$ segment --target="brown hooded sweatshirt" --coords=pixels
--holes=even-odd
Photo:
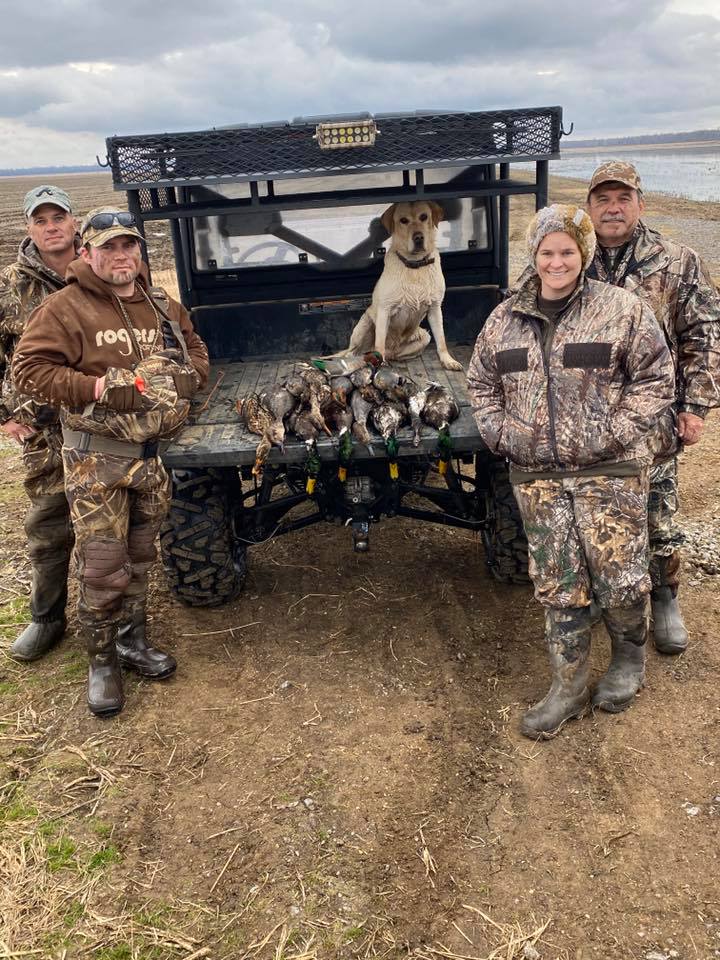
[[[164,348],[155,312],[137,287],[133,296],[121,300],[136,336],[131,336],[113,288],[98,277],[84,260],[75,260],[68,269],[66,287],[46,299],[32,314],[16,347],[12,370],[17,388],[39,400],[77,409],[93,402],[96,379],[103,376],[109,368],[133,369],[141,359]],[[184,337],[190,361],[198,376],[201,388],[207,383],[209,369],[208,353],[204,343],[194,330],[187,311],[176,301],[169,299],[163,306],[170,318],[179,324]],[[136,283],[148,290],[147,269],[144,263]]]

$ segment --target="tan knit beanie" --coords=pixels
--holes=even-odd
[[[527,246],[531,265],[535,266],[535,259],[539,245],[545,236],[554,232],[565,232],[575,240],[581,253],[583,270],[587,269],[593,258],[596,245],[596,237],[591,220],[583,209],[574,205],[553,204],[538,211],[529,223],[526,235]]]

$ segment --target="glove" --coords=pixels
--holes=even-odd
[[[199,380],[196,374],[192,372],[177,372],[172,374],[173,379],[178,397],[182,399],[189,399],[193,397],[198,390]]]
[[[144,409],[141,388],[144,389],[144,382],[132,371],[120,368],[108,368],[105,377],[105,387],[99,399],[100,403],[115,411],[122,412],[139,411]]]

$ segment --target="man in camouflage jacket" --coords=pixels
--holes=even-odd
[[[188,415],[191,397],[207,380],[209,365],[207,351],[183,307],[161,291],[149,288],[147,269],[141,259],[142,236],[129,213],[111,207],[92,210],[81,225],[81,258],[68,269],[68,285],[39,306],[17,346],[12,370],[17,386],[40,401],[61,405],[65,486],[71,512],[79,579],[78,617],[89,654],[88,706],[97,716],[117,713],[125,704],[120,665],[151,679],[170,677],[176,666],[172,656],[148,644],[146,633],[147,573],[156,556],[155,541],[170,499],[170,482],[159,456],[159,442],[171,437]]]
[[[664,238],[640,220],[644,207],[640,178],[633,164],[622,161],[608,161],[595,170],[589,186],[587,207],[599,241],[588,276],[633,292],[651,307],[664,333],[675,362],[677,433],[682,444],[690,445],[699,441],[707,412],[720,404],[720,296],[701,260],[692,249]],[[678,507],[677,460],[672,455],[654,466],[650,474],[649,517],[650,566],[655,645],[662,653],[677,654],[687,647],[687,633],[677,600],[682,536],[673,519]]]
[[[65,287],[65,272],[80,246],[69,196],[57,186],[42,185],[29,191],[23,201],[28,234],[20,245],[17,260],[0,273],[0,429],[8,437],[21,444],[25,470],[24,487],[30,503],[25,522],[31,568],[30,622],[11,646],[10,653],[16,660],[27,661],[39,658],[54,646],[64,635],[68,569],[73,540],[67,501],[64,490],[61,452],[62,440],[57,410],[52,406],[40,404],[17,392],[11,374],[11,361],[18,341],[32,312],[47,296]]]

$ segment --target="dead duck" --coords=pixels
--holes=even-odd
[[[412,381],[412,386],[408,391],[408,399],[407,403],[411,426],[413,433],[413,445],[417,447],[421,441],[422,423],[422,413],[425,406],[427,395],[426,390],[421,387]]]
[[[282,386],[297,399],[303,402],[308,402],[309,398],[309,389],[308,385],[300,374],[294,373],[285,378]]]
[[[349,374],[349,378],[354,387],[359,388],[367,386],[371,384],[373,380],[374,369],[367,365]]]
[[[421,413],[422,419],[428,424],[439,430],[459,417],[459,408],[452,394],[439,384],[431,383],[426,391],[425,403]]]
[[[285,429],[284,421],[298,404],[298,399],[281,384],[277,384],[262,391],[259,396],[260,402],[272,415],[277,433],[284,437]]]
[[[323,405],[321,410],[324,421],[333,431],[338,432],[343,428],[350,429],[353,421],[353,416],[351,408],[345,403],[341,403],[333,394],[330,399]]]
[[[261,476],[263,467],[272,446],[275,445],[284,451],[284,427],[282,423],[278,424],[272,413],[263,404],[257,393],[251,393],[237,400],[236,407],[239,414],[249,431],[261,436],[261,440],[256,449],[255,461],[252,472],[255,477]]]
[[[331,389],[327,377],[320,371],[310,366],[303,366],[299,371],[300,376],[307,386],[308,394],[309,417],[318,429],[330,436],[331,432],[322,415],[322,407],[331,397]]]
[[[407,398],[407,393],[404,385],[406,378],[403,377],[387,365],[383,365],[376,370],[373,379],[373,385],[378,390],[389,400],[405,401]]]
[[[319,430],[313,421],[310,416],[310,411],[306,408],[302,408],[291,413],[288,418],[287,428],[296,435],[307,443],[313,443],[319,435]]]
[[[395,437],[396,432],[403,422],[406,415],[404,409],[397,404],[391,402],[387,402],[373,408],[371,416],[373,424],[383,438],[387,443],[390,439]]]
[[[354,387],[349,377],[345,376],[338,376],[331,379],[330,384],[333,397],[346,406]]]
[[[366,366],[375,367],[382,363],[382,356],[376,351],[370,351],[360,355],[349,354],[342,356],[338,355],[329,357],[317,358],[311,360],[312,365],[332,377],[340,375],[347,375]]]
[[[368,418],[373,409],[373,404],[364,398],[360,390],[355,390],[351,396],[350,404],[354,419],[352,426],[352,431],[357,440],[371,449],[371,440],[367,425]]]
[[[298,398],[289,391],[286,387],[281,384],[276,384],[265,389],[259,395],[262,403],[274,416],[277,420],[284,420],[297,404]]]

